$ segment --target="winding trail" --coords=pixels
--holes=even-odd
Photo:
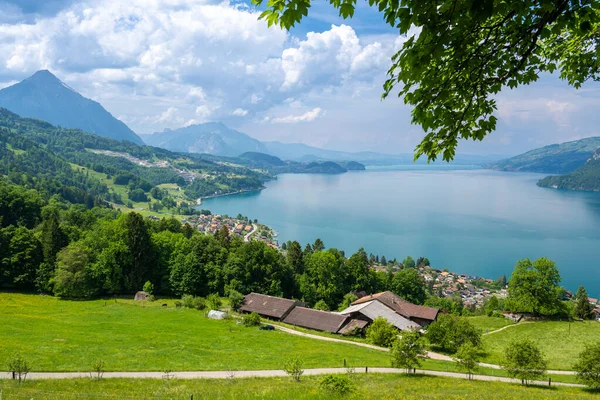
[[[284,377],[288,375],[282,370],[247,370],[245,371],[196,371],[170,372],[168,376],[163,372],[105,372],[102,378],[154,379],[176,378],[181,379],[226,379],[260,377]],[[71,372],[67,373],[49,372],[32,372],[27,375],[27,380],[64,379],[90,378],[96,375],[92,372]],[[373,368],[356,368],[353,373],[368,373],[397,374],[406,373],[404,369],[388,368]],[[322,368],[318,369],[305,369],[303,375],[344,374],[348,372],[346,368]],[[439,371],[417,370],[415,374],[463,379],[467,379],[466,374]],[[519,379],[482,375],[473,375],[471,379],[481,381],[490,381],[510,383],[521,383]],[[582,385],[558,382],[553,382],[552,386],[585,387]],[[10,379],[10,373],[0,371],[0,379]],[[533,381],[532,384],[539,385],[548,385],[549,381]]]
[[[253,228],[253,230],[244,236],[244,240],[245,242],[249,242],[250,238],[250,236],[254,234],[258,229],[258,226],[256,224],[252,224]]]
[[[349,344],[381,351],[389,352],[388,348],[373,345],[365,343],[333,338],[301,332],[279,325],[276,323],[271,323],[275,328],[284,332],[313,339],[341,343]],[[443,354],[427,351],[427,357],[433,360],[453,362],[457,361],[453,358]],[[576,371],[547,370],[545,374],[554,375],[576,375]],[[499,370],[503,368],[498,365],[485,363],[479,363],[479,366]],[[500,329],[504,329],[514,325],[509,325]]]

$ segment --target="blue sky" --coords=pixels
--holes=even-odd
[[[380,97],[390,56],[401,47],[403,40],[366,1],[360,1],[353,20],[342,20],[326,1],[315,2],[308,19],[289,32],[267,28],[265,22],[256,20],[259,12],[245,2],[200,0],[0,0],[0,88],[16,83],[40,69],[48,69],[80,93],[99,102],[138,133],[149,133],[201,122],[220,121],[259,139],[298,142],[326,148],[350,151],[411,152],[424,134],[420,128],[410,124],[410,109],[397,97],[381,101]],[[498,130],[483,141],[461,143],[459,153],[511,155],[547,144],[600,135],[600,85],[592,82],[577,92],[554,76],[545,76],[533,86],[502,91],[498,98]]]

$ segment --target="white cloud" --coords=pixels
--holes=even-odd
[[[304,113],[305,114],[295,116],[291,115],[282,117],[276,117],[271,119],[271,123],[290,123],[309,122],[313,121],[319,117],[322,113],[322,109],[317,107],[311,110]]]
[[[240,108],[236,108],[231,114],[235,116],[246,116],[248,114],[248,110],[247,110]]]

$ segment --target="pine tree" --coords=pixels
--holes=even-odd
[[[588,319],[593,319],[594,315],[593,310],[593,306],[589,302],[588,295],[586,290],[583,286],[579,286],[576,296],[576,303],[574,311],[576,318],[587,320]]]
[[[385,266],[386,264],[387,266],[387,261],[384,255],[383,257],[382,255],[381,260],[381,264]]]

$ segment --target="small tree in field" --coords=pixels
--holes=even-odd
[[[526,385],[532,380],[541,378],[545,373],[547,363],[541,351],[536,344],[526,339],[521,341],[514,341],[506,348],[502,366],[507,371],[509,376],[515,378],[520,379],[522,383]]]
[[[578,361],[572,368],[577,372],[577,376],[579,381],[593,389],[600,390],[600,342],[593,345],[587,345],[584,351],[580,353]]]
[[[7,363],[8,370],[12,373],[13,379],[18,379],[19,383],[24,380],[31,369],[31,367],[27,360],[26,360],[19,354],[15,354]]]
[[[366,334],[366,338],[369,343],[379,346],[388,347],[392,347],[393,344],[398,335],[398,330],[394,326],[387,322],[386,318],[380,317],[376,317],[373,321],[371,325],[367,329]]]
[[[105,362],[102,360],[98,360],[93,363],[92,368],[93,373],[90,373],[91,376],[97,380],[103,379],[102,378],[105,371]]]
[[[284,366],[284,370],[288,375],[292,377],[294,381],[300,381],[300,378],[304,371],[302,368],[303,364],[302,360],[297,357],[294,357],[286,362]]]
[[[456,358],[455,359],[459,367],[467,373],[469,380],[471,380],[474,372],[478,371],[479,365],[479,361],[482,355],[482,352],[480,347],[474,345],[470,342],[466,342],[460,346],[456,354]]]
[[[409,372],[411,370],[421,366],[420,359],[426,357],[426,351],[418,332],[412,331],[405,331],[401,333],[401,338],[397,338],[394,343],[391,351],[392,361],[392,366],[398,368],[405,368]]]

